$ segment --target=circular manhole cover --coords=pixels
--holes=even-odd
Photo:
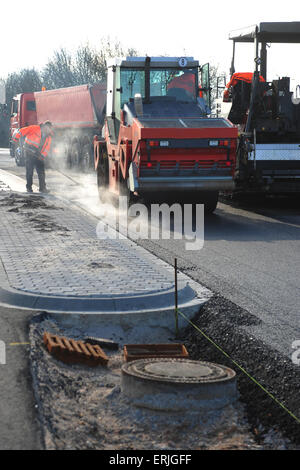
[[[201,381],[207,381],[218,379],[222,377],[226,377],[225,371],[221,368],[211,364],[206,364],[195,362],[186,362],[172,361],[158,361],[155,363],[145,364],[138,364],[139,367],[133,368],[138,375],[142,373],[144,377],[148,375],[150,379],[163,379],[169,381],[178,381],[187,383]]]
[[[234,401],[237,397],[236,380],[236,374],[232,369],[218,364],[182,359],[153,358],[155,359],[143,359],[124,364],[122,368],[122,392],[132,400],[134,404],[154,409],[169,410],[177,411],[190,409],[195,410],[220,408]]]
[[[123,373],[146,380],[153,381],[163,381],[167,383],[177,383],[185,384],[211,382],[222,380],[227,380],[233,378],[235,375],[234,371],[226,367],[211,363],[197,361],[193,361],[188,359],[174,359],[160,358],[158,359],[149,359],[133,361],[123,366]]]

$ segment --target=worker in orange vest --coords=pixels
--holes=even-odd
[[[230,102],[231,100],[230,94],[231,88],[235,86],[240,81],[247,82],[245,83],[251,84],[252,82],[253,77],[253,73],[245,72],[241,73],[234,73],[232,76],[230,81],[226,84],[223,96],[223,102]],[[265,80],[260,74],[259,78],[260,82],[265,82]]]
[[[46,187],[45,176],[45,166],[44,162],[49,153],[51,145],[53,130],[51,121],[47,121],[40,125],[32,125],[19,129],[13,136],[13,141],[16,142],[22,137],[24,138],[25,163],[26,167],[26,178],[27,182],[26,186],[27,192],[32,193],[33,173],[35,168],[37,172],[39,181],[39,191],[45,193],[49,192]]]

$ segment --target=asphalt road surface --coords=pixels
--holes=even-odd
[[[240,206],[230,203],[220,203],[214,214],[205,218],[205,238],[204,247],[197,251],[186,251],[185,240],[140,240],[138,243],[169,263],[173,264],[174,258],[178,257],[178,265],[181,270],[202,284],[258,317],[261,321],[258,326],[244,327],[253,335],[286,356],[291,357],[293,341],[300,339],[300,322],[299,318],[300,296],[300,201],[262,200]],[[89,211],[96,213],[100,205],[97,195],[95,174],[82,175],[63,169],[61,173],[56,170],[47,170],[47,184],[55,195],[66,197],[75,203],[85,207]],[[7,150],[1,149],[0,154],[0,168],[25,178],[25,168],[16,167]]]

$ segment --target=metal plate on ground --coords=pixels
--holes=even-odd
[[[135,360],[155,358],[188,358],[188,353],[184,345],[175,343],[170,343],[168,344],[130,344],[124,345],[124,358],[126,362],[129,362]]]

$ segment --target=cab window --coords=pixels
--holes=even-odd
[[[32,100],[30,101],[31,100],[27,101],[26,105],[26,109],[29,111],[36,111],[36,105],[35,101]]]
[[[180,70],[179,69],[168,69],[157,70],[152,69],[150,72],[150,97],[168,96],[172,97],[177,101],[196,101],[197,69],[188,69]]]
[[[18,107],[19,101],[17,100],[13,100],[12,103],[11,109],[11,113],[12,115],[16,115],[18,112]]]
[[[145,71],[143,70],[121,69],[121,87],[122,91],[121,100],[121,107],[137,94],[141,94],[142,98],[146,97],[145,96]]]

